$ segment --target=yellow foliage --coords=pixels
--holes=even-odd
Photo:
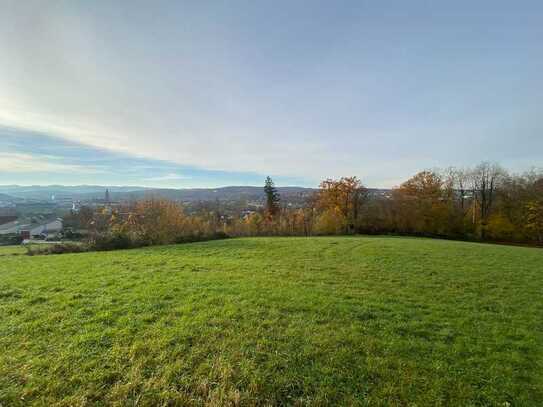
[[[514,240],[515,231],[516,231],[515,225],[512,224],[511,221],[501,214],[497,214],[492,216],[491,216],[486,227],[486,232],[490,238],[498,240]]]
[[[317,218],[315,229],[316,234],[341,234],[345,228],[347,223],[346,217],[336,208],[330,208],[322,212]]]

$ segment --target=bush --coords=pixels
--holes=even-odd
[[[137,248],[151,245],[149,242],[141,238],[135,238],[124,232],[113,232],[96,235],[88,244],[67,243],[48,245],[27,245],[27,255],[42,255],[85,252],[90,251],[108,251]],[[180,236],[172,240],[177,244],[202,241],[224,239],[230,237],[221,231],[210,235],[196,235]]]
[[[94,237],[90,244],[90,250],[104,251],[128,249],[148,246],[157,245],[153,241],[148,239],[144,236],[138,237],[134,237],[124,232],[113,232],[111,233],[101,234]],[[211,240],[215,240],[228,238],[229,236],[221,231],[210,235],[203,234],[193,235],[179,236],[171,238],[171,243],[180,244]]]
[[[69,229],[64,232],[64,238],[72,240],[79,240],[83,238],[84,237],[83,234],[82,234],[78,232],[74,232],[73,230]]]
[[[5,235],[0,235],[0,245],[18,245],[22,243],[23,239],[21,235],[17,234],[9,234]]]
[[[47,245],[41,245],[37,247],[30,245],[26,246],[27,250],[27,255],[48,255],[53,254],[76,253],[80,253],[85,252],[89,250],[88,246],[82,244],[66,243],[61,244]]]
[[[123,249],[127,249],[144,246],[146,245],[143,242],[134,240],[128,235],[124,233],[120,232],[110,233],[102,234],[95,236],[90,245],[92,250],[100,251],[119,250]]]
[[[175,244],[189,243],[202,241],[217,240],[229,238],[229,237],[226,233],[222,232],[218,232],[210,235],[196,235],[180,236],[175,239]]]

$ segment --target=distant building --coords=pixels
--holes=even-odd
[[[15,221],[10,222],[0,225],[0,235],[17,234],[21,233],[20,232],[24,227],[25,226],[30,226],[28,225],[21,225],[19,221],[17,220],[13,220]]]
[[[0,226],[0,235],[19,235],[32,237],[37,236],[44,237],[52,235],[56,235],[63,231],[63,223],[62,219],[56,218],[54,219],[44,220],[39,223],[34,223],[27,219],[26,221],[20,222],[17,220],[1,225]]]
[[[63,223],[62,219],[56,219],[49,222],[33,227],[30,231],[31,236],[42,236],[55,235],[61,232],[63,228]]]

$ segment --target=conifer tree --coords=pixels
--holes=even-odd
[[[273,217],[279,212],[280,208],[280,197],[274,184],[273,180],[268,176],[265,181],[264,191],[266,196],[266,212],[268,216]]]

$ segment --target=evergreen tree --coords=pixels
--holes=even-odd
[[[275,216],[279,212],[280,206],[280,197],[274,184],[273,180],[268,176],[265,181],[264,191],[266,196],[266,213],[271,217]]]

